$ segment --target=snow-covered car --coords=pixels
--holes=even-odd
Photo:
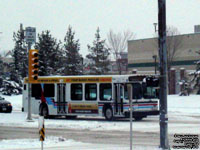
[[[0,96],[0,112],[2,112],[11,113],[12,111],[12,107],[11,103],[5,100],[6,99]]]

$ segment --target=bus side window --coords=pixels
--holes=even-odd
[[[97,85],[95,84],[85,84],[85,99],[88,100],[97,100]]]
[[[55,90],[54,86],[55,88],[54,84],[44,84],[44,96],[47,97],[54,97],[55,95]]]
[[[132,86],[132,90],[133,96],[132,94],[133,97],[131,98],[136,99],[141,99],[142,97],[142,87],[140,83],[133,83]]]
[[[127,99],[128,99],[128,93],[127,84],[125,84],[124,89],[124,98]]]
[[[82,84],[71,84],[71,100],[82,100],[82,90],[83,92],[82,88]]]
[[[31,97],[40,98],[41,96],[41,85],[39,84],[32,84],[31,92],[31,94],[32,92]]]
[[[111,100],[112,98],[112,84],[108,83],[104,83],[106,84],[100,84],[100,100]]]

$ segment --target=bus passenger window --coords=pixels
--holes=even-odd
[[[71,84],[71,100],[82,100],[82,84]]]
[[[54,84],[44,84],[44,96],[47,97],[54,97],[55,95],[55,91]]]
[[[85,99],[88,100],[97,100],[97,85],[95,84],[85,84]]]
[[[32,95],[31,93],[31,97],[41,97],[41,85],[39,84],[32,84],[31,86],[32,86],[31,91]]]
[[[112,85],[110,84],[100,84],[100,100],[111,100],[112,96]]]

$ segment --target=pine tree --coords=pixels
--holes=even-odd
[[[64,71],[66,75],[78,75],[82,74],[82,64],[83,62],[82,57],[79,52],[80,48],[79,40],[75,40],[74,38],[75,32],[72,31],[72,27],[70,26],[69,25],[68,30],[64,39],[64,50],[63,48],[65,59],[65,69]]]
[[[0,89],[2,87],[3,79],[3,70],[4,68],[3,65],[4,67],[3,62],[1,55],[0,56]]]
[[[25,46],[25,42],[24,31],[22,27],[19,31],[15,32],[14,31],[13,37],[13,41],[14,39],[15,44],[14,48],[12,52],[12,55],[14,59],[14,62],[12,66],[14,70],[13,73],[15,73],[11,76],[15,76],[15,81],[18,81],[27,76],[28,70],[28,58],[27,47]]]
[[[200,60],[196,62],[196,70],[193,75],[194,75],[194,77],[193,81],[195,82],[194,87],[195,88],[197,89],[197,94],[200,94]],[[200,51],[196,52],[200,55]]]
[[[2,78],[3,74],[4,64],[3,66],[3,61],[1,55],[0,56],[0,78]]]
[[[101,40],[100,35],[100,31],[98,27],[95,36],[95,40],[93,42],[93,46],[88,45],[88,49],[90,53],[86,56],[90,61],[90,70],[91,74],[95,74],[98,75],[107,73],[109,69],[108,68],[109,62],[110,49],[106,48],[105,45],[105,40]]]
[[[58,70],[60,66],[59,65],[59,58],[61,53],[60,46],[61,43],[59,41],[58,44],[56,39],[52,37],[49,30],[46,31],[43,31],[42,33],[38,35],[38,41],[35,46],[35,48],[39,50],[39,75],[42,76],[54,75],[58,74]]]
[[[196,63],[196,70],[193,72],[189,73],[190,76],[192,76],[192,78],[189,83],[190,84],[192,89],[195,90],[197,90],[197,94],[200,94],[200,60],[194,63]],[[199,54],[200,56],[200,49],[198,52],[197,50],[197,54]]]

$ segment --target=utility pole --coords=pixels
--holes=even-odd
[[[166,39],[166,0],[158,0],[158,15],[159,33],[159,38],[158,43],[159,47],[160,65],[160,146],[162,149],[163,150],[167,150],[169,149],[168,134],[168,124],[167,105],[167,58]]]

